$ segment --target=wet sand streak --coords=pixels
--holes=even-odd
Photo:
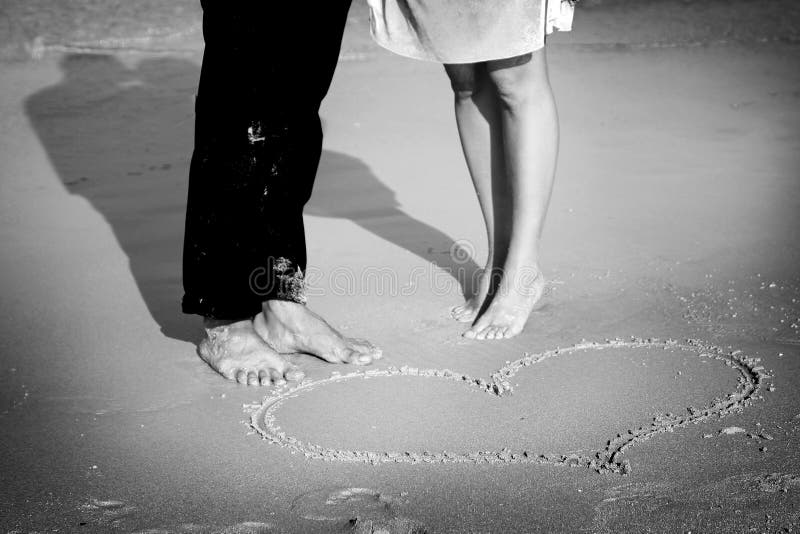
[[[759,363],[761,359],[746,356],[740,351],[727,351],[723,348],[692,339],[682,343],[672,340],[633,338],[629,340],[613,339],[602,343],[584,342],[565,348],[559,348],[534,354],[526,354],[521,358],[506,365],[485,379],[472,377],[446,369],[423,369],[408,367],[362,370],[343,375],[335,374],[327,378],[284,387],[274,391],[259,404],[246,405],[245,409],[250,415],[249,426],[265,440],[304,455],[309,458],[330,461],[378,463],[525,463],[565,465],[588,468],[600,473],[628,474],[632,470],[629,461],[621,457],[627,449],[658,434],[740,411],[756,399],[764,380],[770,377]],[[542,454],[527,450],[515,450],[504,448],[498,451],[483,451],[467,453],[443,452],[409,452],[340,450],[304,442],[283,432],[277,424],[276,413],[283,403],[313,388],[356,379],[367,379],[375,377],[414,376],[455,381],[499,398],[512,392],[509,381],[523,368],[556,356],[565,356],[579,351],[611,349],[609,348],[656,348],[691,352],[702,358],[718,361],[738,372],[737,389],[722,399],[716,399],[706,408],[688,408],[686,415],[662,414],[654,418],[651,424],[628,430],[607,441],[605,447],[592,454]]]

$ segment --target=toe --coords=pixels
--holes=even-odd
[[[259,379],[257,373],[253,371],[249,371],[247,374],[247,384],[251,386],[255,386],[259,385]]]
[[[230,368],[223,365],[218,371],[221,375],[225,377],[226,379],[235,381],[237,378],[236,376],[239,370],[238,368]]]
[[[284,378],[283,373],[275,369],[271,369],[269,373],[273,384],[278,385],[282,385],[286,383],[286,381]]]
[[[480,334],[485,334],[485,331],[489,324],[488,325],[482,316],[474,322],[472,326],[467,332],[471,332],[472,334],[464,336],[472,339],[483,339]]]
[[[468,319],[472,314],[472,310],[466,306],[457,306],[451,313],[452,317],[458,321],[464,321]]]
[[[348,341],[350,346],[349,348],[369,357],[369,362],[382,357],[382,350],[367,340],[354,338],[349,338]]]
[[[477,340],[483,340],[485,339],[486,331],[485,329],[481,329],[476,332],[474,338]]]
[[[261,386],[266,386],[270,385],[271,379],[269,375],[265,370],[261,370],[260,372],[259,370],[259,382]]]
[[[304,380],[305,376],[304,372],[298,368],[294,367],[289,367],[284,373],[284,378],[288,381],[292,381],[294,382]]]
[[[475,319],[476,314],[476,310],[468,306],[464,305],[457,308],[452,315],[455,320],[459,322],[470,322]]]
[[[472,322],[474,319],[476,314],[474,312],[470,312],[464,314],[456,319],[459,322],[467,323],[468,322]]]
[[[235,374],[236,381],[241,384],[246,384],[247,382],[247,374],[244,370],[240,369],[238,369]]]
[[[345,351],[343,358],[344,362],[357,365],[369,365],[372,361],[372,357],[368,354],[364,353],[354,350],[350,349]]]
[[[490,326],[485,329],[483,339],[490,340],[495,339],[497,328],[494,326]]]
[[[464,337],[470,339],[475,339],[477,334],[475,330],[473,329],[468,329],[461,335]]]
[[[351,360],[351,362],[357,365],[368,365],[372,363],[373,359],[372,355],[366,354],[360,354],[356,353]]]

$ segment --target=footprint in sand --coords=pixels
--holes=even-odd
[[[412,520],[399,516],[396,510],[397,505],[402,504],[402,497],[380,492],[367,488],[349,487],[351,488],[323,488],[306,493],[296,498],[291,505],[292,512],[305,520],[328,523],[332,531],[349,532],[359,534],[423,534],[427,531]]]
[[[108,500],[91,498],[87,503],[80,506],[80,510],[84,515],[84,523],[95,525],[118,526],[132,514],[136,511],[135,507],[124,502],[116,500]]]

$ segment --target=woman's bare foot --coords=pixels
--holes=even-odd
[[[348,363],[360,365],[368,365],[382,356],[382,351],[365,340],[344,337],[322,318],[303,305],[294,302],[279,300],[268,300],[262,304],[262,313],[258,314],[254,320],[255,331],[273,348],[280,353],[305,353],[313,355],[331,363]]]
[[[264,342],[256,332],[250,319],[232,322],[207,319],[203,322],[208,336],[198,345],[198,352],[201,358],[215,370],[229,380],[235,380],[241,384],[266,386],[272,384],[280,385],[288,381],[300,381],[304,376],[303,372],[288,362]]]
[[[495,242],[495,252],[507,250],[501,281],[496,292],[491,292],[491,302],[463,336],[473,339],[504,339],[516,336],[522,331],[532,310],[544,292],[545,281],[538,267],[540,239],[553,185],[558,148],[558,122],[555,104],[548,78],[545,52],[541,50],[513,58],[486,62],[486,68],[501,110],[500,117],[507,189],[511,194],[506,197],[492,196],[494,215],[510,214],[509,239],[507,248]]]
[[[514,271],[507,271],[504,275],[497,292],[485,312],[478,318],[470,329],[464,332],[463,336],[470,339],[505,339],[513,337],[521,333],[533,308],[541,298],[545,288],[545,279],[538,269],[528,268]]]
[[[474,321],[484,304],[491,288],[491,277],[489,274],[491,267],[491,259],[489,265],[480,272],[476,281],[477,287],[474,295],[463,304],[451,308],[451,316],[457,321],[466,323]]]

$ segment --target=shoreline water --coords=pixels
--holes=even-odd
[[[73,0],[55,4],[52,0],[7,0],[0,13],[0,61],[40,59],[46,55],[65,53],[190,53],[202,50],[202,14],[198,0],[178,0],[169,3],[156,0],[138,0],[134,2],[110,1],[99,4],[85,0]],[[574,46],[586,49],[693,47],[777,42],[800,43],[800,6],[792,0],[765,0],[757,3],[752,0],[715,1],[669,0],[585,0],[577,5],[575,31],[550,37],[549,41],[559,46]],[[365,59],[375,54],[376,48],[369,38],[368,11],[363,1],[355,1],[347,25],[354,30],[346,34],[342,49],[342,59],[347,60]]]

